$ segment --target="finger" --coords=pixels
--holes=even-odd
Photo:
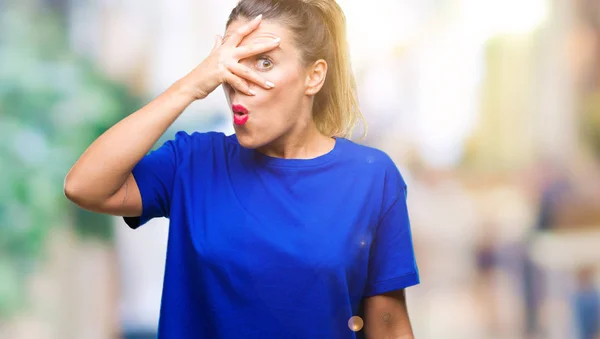
[[[212,51],[214,51],[219,47],[221,46],[222,42],[222,37],[220,35],[216,35],[215,38],[215,43],[213,47]]]
[[[243,39],[257,28],[262,20],[262,14],[252,20],[236,30],[227,40],[226,43],[230,46],[237,46]]]
[[[280,44],[281,40],[280,38],[275,38],[270,41],[262,43],[251,44],[243,46],[237,47],[235,51],[235,55],[239,60],[247,58],[251,56],[266,52],[274,49]]]
[[[244,79],[252,82],[266,89],[270,89],[274,87],[274,84],[266,80],[248,67],[239,63],[228,65],[228,69],[234,74]]]
[[[237,76],[232,73],[228,73],[225,77],[225,82],[226,82],[230,85],[237,91],[251,96],[255,95],[255,91],[251,90],[248,84],[245,80],[240,77]]]

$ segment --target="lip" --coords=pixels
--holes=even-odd
[[[234,104],[233,106],[232,104],[232,110],[234,113],[235,114],[248,114],[248,112],[247,108],[242,105],[238,104]]]
[[[243,125],[248,121],[249,117],[248,110],[243,105],[236,104],[232,105],[233,117],[233,123],[239,126]]]

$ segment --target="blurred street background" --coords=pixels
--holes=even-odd
[[[416,336],[420,339],[599,339],[600,313],[600,0],[339,0],[348,20],[348,32],[362,109],[370,126],[368,136],[359,142],[381,148],[395,160],[408,184],[409,207],[422,284],[408,290],[409,308]],[[84,212],[67,201],[62,192],[63,177],[85,148],[104,130],[141,106],[200,63],[212,48],[215,34],[221,34],[235,0],[0,0],[0,339],[143,339],[156,337],[168,220],[156,220],[133,232],[120,219]],[[218,130],[233,134],[228,107],[221,89],[191,106],[158,143],[173,137],[177,130],[198,131]]]

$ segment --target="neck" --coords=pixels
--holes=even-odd
[[[310,159],[318,157],[332,151],[336,141],[332,138],[322,134],[317,128],[313,120],[311,118],[307,123],[295,128],[276,140],[258,149],[262,153],[272,157],[288,159]]]

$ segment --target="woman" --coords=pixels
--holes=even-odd
[[[200,65],[143,108],[124,119],[100,136],[76,163],[65,179],[66,197],[88,210],[125,217],[127,224],[134,229],[155,217],[170,217],[170,226],[159,328],[159,338],[360,338],[412,338],[403,289],[419,282],[413,250],[405,196],[407,187],[392,160],[379,150],[361,146],[346,139],[359,115],[348,55],[343,12],[333,0],[242,0],[230,14],[224,38],[218,37],[211,53]],[[206,96],[222,83],[232,111],[235,134],[228,137],[221,133],[180,133],[157,150],[146,155],[153,145],[189,104]]]

